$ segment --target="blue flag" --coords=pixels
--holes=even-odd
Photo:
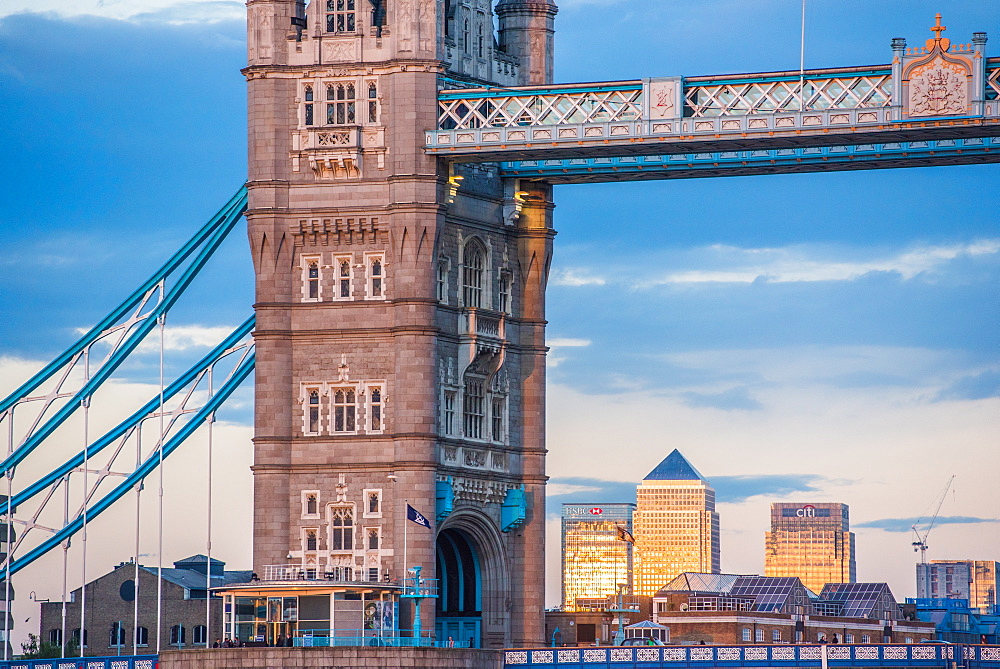
[[[427,528],[431,530],[431,525],[427,518],[407,503],[407,519]]]

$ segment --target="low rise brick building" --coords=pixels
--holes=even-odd
[[[61,647],[65,633],[67,643],[79,643],[82,635],[85,655],[106,656],[120,654],[144,654],[169,649],[210,646],[213,640],[222,636],[222,599],[214,596],[208,600],[208,588],[250,581],[251,571],[225,571],[225,563],[199,554],[174,563],[174,568],[162,568],[162,591],[158,645],[157,634],[158,568],[128,562],[120,564],[111,572],[87,584],[85,604],[86,619],[81,636],[82,587],[74,590],[65,604],[65,622],[63,616],[63,601],[41,603],[40,639]]]
[[[886,583],[828,583],[819,596],[804,587],[798,578],[685,573],[677,577],[653,598],[653,622],[668,626],[670,643],[695,644],[814,643],[824,641],[836,643],[916,643],[936,638],[933,624],[903,619],[899,606]]]

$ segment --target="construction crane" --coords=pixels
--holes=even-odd
[[[930,532],[933,528],[941,508],[956,475],[952,475],[949,479],[943,490],[935,504],[932,503],[934,510],[922,535],[918,529],[927,514],[927,512],[914,523],[912,530],[917,540],[912,543],[914,552],[920,551],[920,560],[921,564],[926,564],[926,552],[928,548],[926,541]]]

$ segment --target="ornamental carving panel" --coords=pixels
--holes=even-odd
[[[968,112],[968,68],[964,63],[954,62],[939,55],[928,63],[914,67],[909,73],[908,116],[913,117],[960,115]]]
[[[509,665],[528,664],[528,656],[526,651],[507,651],[505,654],[505,664]]]
[[[632,648],[613,648],[611,651],[611,662],[632,662]]]

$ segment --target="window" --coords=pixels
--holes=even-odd
[[[369,82],[368,87],[368,123],[377,123],[378,119],[378,99],[377,86],[375,82]]]
[[[755,642],[760,643],[764,641],[764,629],[760,628],[755,629]]]
[[[464,415],[464,436],[468,438],[477,439],[483,438],[484,407],[484,382],[480,379],[467,379],[465,386],[463,411]]]
[[[750,642],[752,639],[752,632],[751,628],[742,628],[742,641],[746,642]]]
[[[379,547],[379,533],[377,529],[371,529],[368,533],[368,541],[367,546],[368,550],[377,550]],[[377,570],[376,572],[375,580],[377,580]]]
[[[871,637],[868,635],[862,635],[861,638],[861,643],[864,644],[870,644],[871,642]]]
[[[463,298],[465,307],[478,308],[482,306],[483,300],[483,291],[486,257],[485,249],[475,241],[470,241],[464,249],[463,266]]]
[[[368,492],[368,514],[376,514],[380,513],[380,496],[378,492]]]
[[[320,270],[320,257],[303,257],[303,292],[302,297],[303,301],[319,301],[320,297],[320,283],[321,279]]]
[[[849,644],[854,643],[854,635],[850,633],[845,633],[844,639],[845,643]]]
[[[306,530],[305,535],[305,551],[314,551],[318,550],[317,530]]]
[[[307,389],[307,404],[306,408],[307,430],[307,434],[318,434],[320,430],[320,396],[319,389],[315,388]]]
[[[456,397],[456,391],[444,391],[443,416],[443,434],[450,435],[454,434],[455,403]]]
[[[367,292],[366,297],[369,299],[383,299],[385,295],[385,277],[384,258],[383,254],[366,254],[367,284],[366,288]]]
[[[207,645],[207,627],[204,625],[196,625],[193,629],[193,645]]]
[[[382,515],[381,511],[382,493],[382,489],[364,489],[361,497],[365,500],[363,508],[365,518],[380,518]]]
[[[503,422],[505,404],[505,400],[501,398],[496,398],[492,401],[491,422],[491,437],[494,442],[503,442]]]
[[[48,636],[48,643],[53,646],[62,647],[62,631],[60,627],[56,629],[50,629]]]
[[[327,84],[327,116],[326,123],[339,125],[356,124],[355,104],[355,87],[353,83],[345,84]]]
[[[503,272],[500,276],[498,282],[498,311],[509,314],[511,313],[511,277],[509,273]]]
[[[333,391],[333,410],[334,418],[333,432],[352,432],[356,431],[356,391],[352,388],[338,388]]]
[[[352,297],[353,275],[353,269],[350,257],[339,257],[335,258],[336,276],[337,276],[334,299],[349,299]]]
[[[477,36],[477,43],[476,47],[477,51],[477,55],[480,59],[484,57],[484,26],[485,18],[483,14],[479,13],[477,16],[476,28]]]
[[[314,516],[318,514],[318,494],[310,493],[305,496],[305,504],[304,515]]]
[[[773,629],[771,636],[772,642],[778,643],[782,641],[781,631],[778,629]]]
[[[71,638],[73,643],[80,645],[80,640],[81,636],[80,631],[80,627],[73,630]],[[88,645],[88,636],[87,631],[85,628],[83,631],[83,640],[82,645],[85,649]]]
[[[371,582],[377,582],[379,579],[379,571],[377,567],[373,567],[368,569],[368,580]]]
[[[905,637],[905,643],[908,644],[912,644],[915,642],[914,641],[913,637]]]
[[[169,644],[175,646],[183,646],[185,643],[185,628],[181,625],[173,625],[170,629],[170,639]]]
[[[305,114],[304,122],[306,126],[310,126],[314,125],[314,97],[313,86],[307,85],[304,90],[304,94],[305,104],[304,108]]]
[[[126,642],[126,634],[125,629],[120,621],[113,624],[109,632],[109,647],[116,648],[124,647]]]
[[[353,550],[353,512],[351,508],[343,507],[333,509],[330,525],[331,530],[331,550]]]
[[[368,419],[368,430],[372,432],[380,432],[383,428],[383,405],[382,392],[381,387],[370,387],[369,396]]]
[[[135,634],[135,642],[136,646],[148,646],[148,628],[140,626],[136,629]]]
[[[326,32],[349,33],[356,31],[356,0],[326,0]]]
[[[436,279],[437,281],[437,297],[438,301],[444,304],[448,304],[448,282],[449,262],[447,258],[443,258],[438,260]]]
[[[463,23],[463,51],[466,53],[470,53],[471,40],[470,39],[470,23],[469,19],[465,19]]]

